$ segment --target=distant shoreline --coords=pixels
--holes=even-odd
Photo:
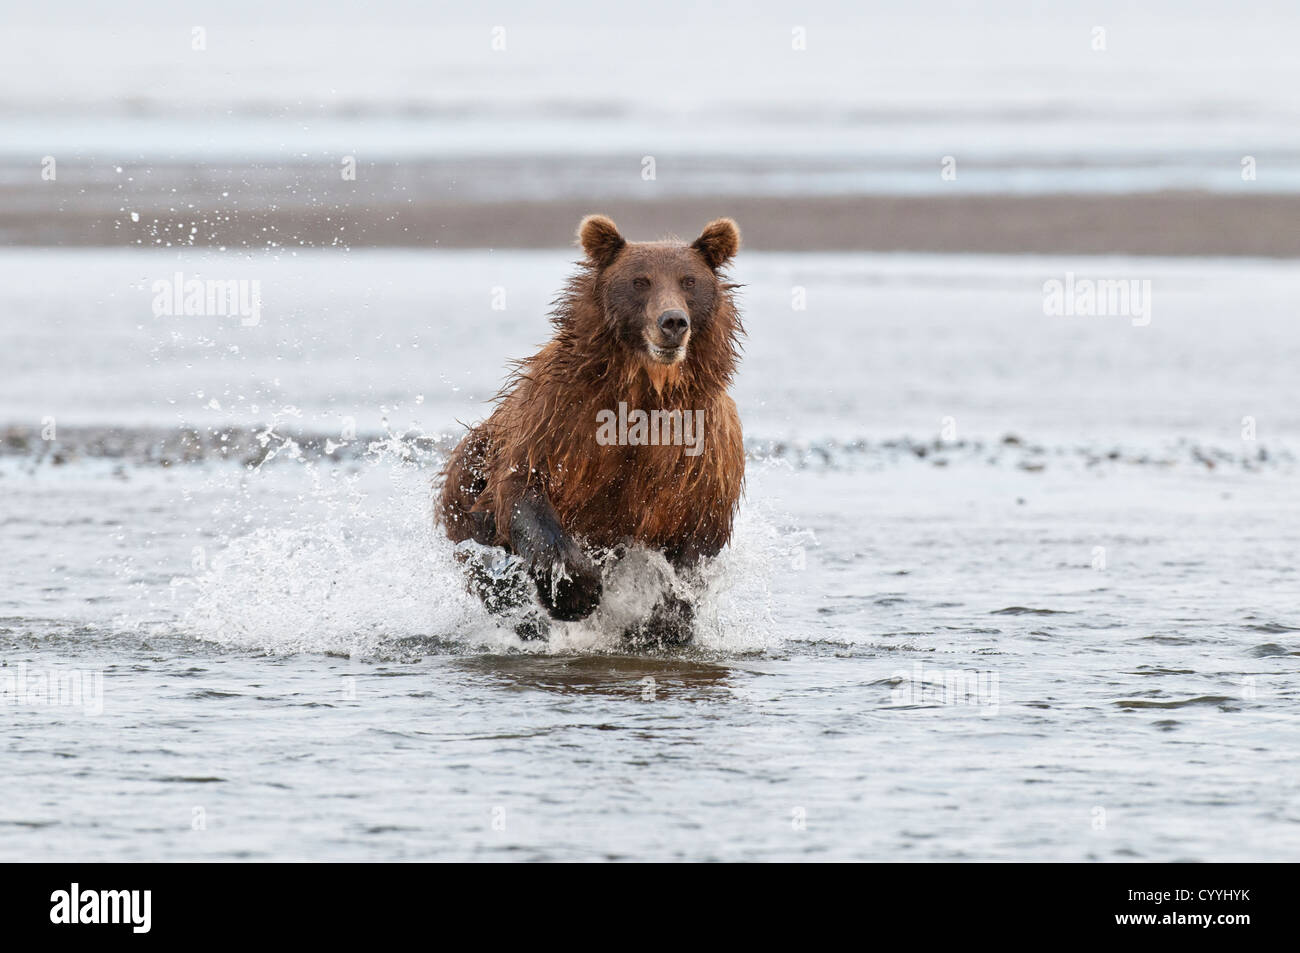
[[[281,197],[260,191],[223,198],[201,187],[168,198],[91,195],[8,186],[0,190],[0,245],[14,247],[156,247],[184,245],[262,248],[272,241],[285,248],[330,247],[560,248],[571,244],[573,230],[583,214],[599,211],[613,216],[629,235],[642,239],[693,231],[710,218],[726,214],[740,222],[747,249],[776,251],[1094,254],[1300,258],[1300,195],[1288,193],[1254,195],[1179,191],[1127,194],[1089,194],[924,196],[892,195],[707,197],[677,194],[653,199],[602,198],[483,202],[336,193],[320,204],[282,204]]]

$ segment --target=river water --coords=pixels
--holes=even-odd
[[[545,307],[569,267],[564,252],[314,252],[276,256],[190,252],[2,252],[6,349],[1,359],[0,646],[5,752],[0,781],[0,857],[7,859],[841,859],[1292,860],[1300,847],[1300,773],[1295,684],[1300,655],[1294,370],[1300,363],[1292,308],[1300,283],[1291,266],[1264,262],[753,254],[738,262],[750,339],[736,390],[750,450],[747,493],[733,544],[712,567],[696,645],[666,654],[624,652],[610,618],[557,628],[549,644],[523,643],[465,594],[448,546],[429,526],[429,482],[461,422],[480,417],[505,365],[546,338]],[[262,282],[260,319],[155,316],[151,288],[176,273]],[[1151,281],[1149,318],[1045,315],[1043,283],[1069,274]],[[613,601],[635,602],[641,573],[612,585]]]

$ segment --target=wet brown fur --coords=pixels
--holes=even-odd
[[[711,223],[692,245],[674,240],[626,244],[610,220],[592,215],[580,227],[580,240],[588,255],[553,305],[554,337],[534,356],[517,362],[490,417],[468,433],[452,454],[444,471],[437,515],[453,542],[467,539],[510,548],[510,520],[516,504],[529,488],[540,489],[550,500],[564,529],[592,549],[629,541],[662,550],[675,562],[688,564],[728,543],[745,476],[742,431],[735,403],[727,392],[737,367],[742,324],[722,269],[738,248],[738,233],[729,219]],[[683,446],[603,446],[596,441],[598,411],[616,411],[621,401],[631,410],[704,411],[704,444],[699,456],[686,456]],[[691,318],[685,357],[675,364],[660,363],[650,354],[641,336],[656,337],[654,321],[664,308],[685,309]],[[635,278],[651,281],[649,288],[632,286]]]

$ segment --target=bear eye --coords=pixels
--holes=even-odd
[[[651,283],[649,279],[644,277],[638,277],[633,279],[633,287],[639,290],[643,290],[648,289]]]
[[[691,289],[695,286],[696,280],[694,276],[687,276],[682,278],[680,284],[683,289]]]

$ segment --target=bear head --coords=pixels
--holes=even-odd
[[[689,244],[679,241],[627,242],[613,221],[601,214],[584,217],[578,229],[578,240],[596,274],[595,287],[606,323],[622,346],[651,366],[674,366],[687,360],[693,345],[703,346],[710,340],[731,340],[735,327],[717,327],[718,323],[735,321],[733,309],[721,307],[732,286],[719,273],[739,250],[740,234],[735,222],[724,218],[710,222],[696,240]]]

